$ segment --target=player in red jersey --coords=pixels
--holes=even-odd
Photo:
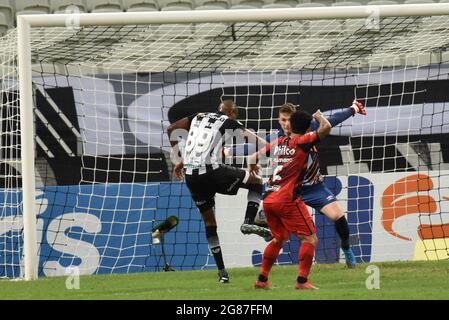
[[[284,136],[265,146],[260,152],[255,154],[248,159],[249,171],[256,175],[260,168],[256,163],[259,155],[270,155],[277,166],[274,171],[268,183],[263,205],[268,225],[272,232],[274,239],[269,243],[264,251],[259,277],[255,284],[256,288],[269,288],[268,276],[272,267],[285,243],[289,238],[289,233],[295,234],[301,242],[301,247],[299,251],[299,267],[297,280],[295,284],[295,289],[318,289],[307,280],[312,264],[316,245],[318,241],[313,220],[299,194],[295,192],[302,183],[306,172],[308,155],[310,148],[328,135],[331,130],[331,125],[319,110],[312,116],[320,124],[316,131],[310,132],[310,126],[312,118],[307,112],[299,111],[291,114],[290,123],[292,132],[291,136]]]

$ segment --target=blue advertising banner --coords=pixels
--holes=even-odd
[[[39,276],[64,276],[68,267],[78,267],[81,274],[101,274],[161,271],[167,261],[174,270],[188,270],[214,268],[215,264],[210,255],[204,231],[204,224],[185,184],[177,182],[173,183],[113,184],[102,184],[71,186],[53,186],[38,190],[36,198],[37,224],[39,247]],[[347,180],[348,187],[343,189],[341,181],[335,177],[327,177],[325,183],[337,196],[342,192],[347,192],[347,208],[353,249],[359,261],[369,262],[371,258],[373,211],[373,184],[366,178],[358,176],[349,176]],[[0,192],[0,201],[4,204],[0,217],[0,277],[18,277],[21,273],[21,261],[23,246],[23,220],[16,204],[21,202],[21,194],[17,189]],[[340,253],[340,243],[334,227],[334,222],[314,211],[314,217],[319,240],[315,258],[318,263],[334,263],[339,261]],[[179,224],[164,236],[165,260],[161,243],[154,244],[151,235],[154,227],[171,215],[179,218]],[[278,259],[278,263],[289,264],[298,263],[299,241],[292,235]],[[264,246],[260,237],[261,244],[246,253],[250,258],[249,263],[255,266],[261,263],[261,250]],[[246,254],[234,250],[224,250],[225,257]],[[235,219],[229,213],[219,218],[219,235],[222,219]],[[239,234],[238,227],[233,226],[232,233]]]
[[[185,185],[181,183],[150,183],[148,184],[112,184],[48,187],[37,192],[38,213],[37,217],[39,250],[39,276],[52,275],[64,275],[67,266],[78,266],[82,274],[107,273],[122,273],[146,271],[159,271],[163,266],[162,248],[160,244],[152,245],[152,228],[172,214],[179,218],[179,224],[172,232],[168,232],[164,238],[166,257],[171,266],[177,270],[187,270],[204,268],[208,262],[208,248],[204,233],[202,220]],[[24,224],[16,206],[4,206],[0,218],[0,222],[3,226],[0,235],[0,277],[11,277],[20,275],[20,259],[22,255],[23,245],[22,229]],[[20,203],[21,194],[15,190],[0,193],[0,203]]]

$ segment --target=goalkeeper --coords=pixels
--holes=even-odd
[[[334,221],[336,231],[341,240],[341,247],[345,256],[346,264],[350,269],[356,266],[356,260],[349,243],[349,228],[347,220],[342,209],[333,193],[324,184],[324,178],[320,172],[317,148],[313,147],[309,152],[307,163],[307,167],[303,183],[300,189],[300,193],[305,204],[313,208]],[[278,121],[282,129],[275,134],[268,136],[267,141],[269,142],[283,136],[290,136],[291,132],[290,117],[297,109],[292,103],[287,103],[280,107]],[[366,115],[366,109],[360,102],[354,101],[351,107],[347,108],[328,117],[328,120],[333,128],[347,119],[357,114]],[[243,146],[236,146],[225,151],[226,156],[242,156],[250,154],[256,151],[254,145],[248,144]],[[318,125],[316,121],[312,119],[311,128],[312,131],[317,129]]]

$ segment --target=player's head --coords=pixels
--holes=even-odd
[[[280,125],[282,129],[286,135],[291,135],[290,117],[292,113],[296,112],[296,108],[293,104],[289,103],[285,103],[287,104],[282,105],[279,110],[279,116],[278,120]]]
[[[218,111],[223,113],[229,117],[230,118],[235,120],[238,116],[238,108],[234,101],[230,100],[225,100],[219,105],[218,110]]]
[[[299,134],[305,134],[309,129],[311,124],[312,118],[310,114],[305,111],[297,111],[293,113],[292,113],[290,117],[290,124],[292,132],[292,133]]]

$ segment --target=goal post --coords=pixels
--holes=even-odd
[[[412,5],[367,6],[316,8],[234,10],[208,11],[120,13],[95,13],[71,15],[67,14],[37,15],[22,15],[17,17],[17,48],[19,93],[20,99],[20,117],[21,171],[20,176],[22,185],[23,235],[24,279],[29,280],[37,279],[39,266],[38,245],[39,241],[37,214],[35,178],[36,174],[35,161],[36,157],[35,149],[39,147],[48,151],[35,141],[36,130],[34,126],[35,118],[33,111],[37,99],[33,87],[33,83],[54,88],[58,86],[59,78],[69,78],[72,71],[75,79],[66,80],[74,88],[75,104],[82,108],[93,105],[109,104],[109,101],[98,101],[108,89],[97,87],[92,75],[105,71],[107,80],[119,82],[118,86],[122,86],[121,100],[129,94],[125,87],[128,82],[137,87],[140,81],[136,75],[136,80],[130,80],[124,76],[130,70],[135,70],[137,74],[142,73],[148,74],[150,85],[161,85],[161,89],[155,90],[162,95],[164,110],[160,119],[154,121],[161,123],[161,134],[165,135],[164,129],[171,115],[169,108],[181,101],[180,96],[186,99],[191,96],[190,91],[195,94],[205,86],[211,90],[220,90],[219,98],[234,98],[241,107],[244,100],[248,102],[241,120],[248,125],[251,121],[261,123],[268,120],[267,129],[275,129],[276,112],[281,102],[287,102],[289,98],[294,96],[301,105],[300,90],[294,86],[306,84],[312,86],[316,82],[323,84],[334,81],[332,85],[349,83],[355,88],[354,97],[368,102],[368,111],[375,112],[379,119],[373,118],[367,121],[381,121],[381,109],[378,102],[384,99],[393,99],[396,94],[413,104],[416,93],[420,91],[416,86],[418,79],[425,78],[420,72],[420,67],[434,64],[441,67],[449,63],[448,57],[442,58],[442,53],[448,48],[449,44],[443,41],[429,50],[423,49],[422,43],[427,35],[436,30],[437,37],[449,31],[449,25],[436,26],[430,21],[423,22],[410,33],[417,36],[413,38],[421,47],[414,52],[413,48],[406,48],[407,40],[399,35],[401,28],[409,29],[415,27],[416,20],[407,21],[406,18],[414,17],[418,18],[449,15],[449,4],[418,4]],[[75,208],[97,211],[109,217],[109,212],[102,213],[104,208],[96,208],[96,197],[104,197],[98,202],[106,203],[105,199],[109,197],[108,193],[101,188],[107,188],[109,183],[108,174],[112,173],[120,175],[115,196],[114,213],[128,212],[119,199],[123,195],[138,189],[145,201],[137,205],[142,208],[138,218],[112,216],[108,222],[108,227],[98,226],[94,216],[84,218],[79,226],[89,232],[77,231],[75,226],[57,231],[62,234],[54,236],[52,242],[59,246],[70,245],[73,239],[81,240],[87,238],[86,234],[94,234],[93,238],[105,247],[94,255],[90,250],[96,251],[86,244],[80,245],[69,253],[75,257],[81,248],[88,252],[87,259],[93,266],[100,260],[112,259],[116,251],[126,256],[119,262],[117,260],[106,267],[93,267],[87,263],[85,272],[94,273],[101,269],[105,272],[127,272],[140,269],[145,270],[149,254],[139,250],[145,246],[144,240],[139,237],[146,232],[151,236],[151,226],[157,224],[156,215],[149,218],[144,211],[144,206],[155,206],[152,200],[160,198],[160,194],[153,194],[151,185],[134,186],[133,182],[140,181],[137,173],[124,168],[126,158],[123,154],[117,157],[111,150],[116,146],[110,135],[108,145],[102,140],[92,140],[90,146],[93,153],[104,147],[106,151],[99,156],[88,152],[81,155],[82,166],[81,181],[78,190],[79,194],[90,193],[86,201],[77,195]],[[379,41],[389,56],[383,55],[372,48],[366,49],[368,64],[361,66],[355,60],[362,58],[362,54],[351,54],[350,50],[357,50],[359,32],[348,30],[345,34],[340,30],[326,30],[328,37],[322,32],[313,37],[298,35],[304,31],[295,27],[305,27],[301,24],[290,24],[286,22],[331,21],[335,20],[347,22],[353,19],[382,19],[403,17],[403,19],[384,26],[386,36],[391,42]],[[353,189],[354,184],[367,179],[355,177],[354,173],[364,173],[366,163],[372,164],[380,159],[374,158],[369,161],[362,161],[364,152],[373,152],[374,148],[363,146],[364,138],[375,140],[375,133],[363,128],[350,129],[355,120],[348,120],[351,124],[334,129],[347,135],[351,135],[360,140],[359,149],[354,152],[342,153],[342,167],[327,170],[329,175],[341,175],[347,177],[343,184],[337,180],[333,182],[336,189],[346,188],[349,196],[341,196],[343,201],[351,197],[352,201],[345,210],[365,213],[369,211],[359,199],[365,197],[372,198],[371,189]],[[422,207],[419,202],[414,210],[425,220],[421,225],[420,234],[427,234],[420,239],[430,241],[424,249],[431,252],[439,258],[438,251],[448,252],[446,240],[449,236],[446,232],[446,216],[439,215],[440,221],[426,220],[430,211],[434,212],[437,210]],[[194,33],[178,41],[169,38],[178,27],[180,31],[200,24],[223,24],[225,29],[208,28],[203,47],[199,41],[192,44]],[[232,229],[236,221],[230,220],[223,224],[225,261],[240,261],[240,256],[231,257],[234,246],[230,245],[228,249],[226,244],[232,244],[238,231]],[[295,52],[299,47],[288,48],[289,52],[284,52],[282,47],[295,37],[295,32],[303,42],[298,42],[306,48],[320,47],[315,41],[321,37],[327,41],[336,41],[331,51],[323,46],[317,50],[312,49],[299,53]],[[435,114],[445,116],[446,104],[437,106],[433,103],[433,111],[419,115],[423,119],[430,116],[430,125],[427,123],[414,134],[425,134],[432,133]],[[373,221],[359,221],[356,214],[348,221],[353,225],[352,233],[359,240],[367,236],[368,229],[373,227]],[[117,236],[110,231],[121,226],[125,229],[132,226],[137,228],[119,241],[122,246],[118,248],[108,246],[108,241]],[[417,156],[415,163],[410,163],[403,168],[395,167],[393,172],[406,172],[410,170],[420,172],[433,170],[431,165],[425,166],[425,170],[419,169],[424,157]],[[411,133],[401,133],[401,129],[411,130],[411,125],[403,127],[398,126],[393,134],[396,143],[405,143],[416,142],[408,138]],[[224,197],[217,200],[217,214],[226,219],[225,212],[229,207],[238,212],[238,201],[236,209]],[[388,209],[383,211],[385,218],[382,222],[383,227],[394,237],[395,234],[388,219],[400,212]],[[250,101],[253,96],[261,102],[266,95],[272,98],[270,105],[260,105],[253,108],[257,115],[251,115]],[[407,73],[416,73],[415,78],[403,79],[396,82],[387,80],[383,83],[375,77],[382,78],[382,71],[388,76],[399,78]],[[181,199],[185,194],[172,185],[163,186],[155,181],[158,192],[167,187],[169,196],[180,193],[180,202],[188,200]],[[400,122],[399,115],[407,115],[404,121],[411,123],[416,120],[413,113],[405,113],[401,109],[398,114],[391,110],[392,121]],[[444,189],[446,181],[441,178],[444,166],[443,159],[440,158],[436,181],[441,184],[434,187]],[[398,63],[390,62],[387,67],[383,65],[386,56],[390,61],[401,49],[406,54],[405,58]],[[182,247],[190,251],[189,242],[191,238],[188,230],[182,229]],[[187,79],[183,85],[187,89],[182,93],[177,93],[176,81],[178,77]],[[74,30],[72,38],[68,37],[64,28],[86,28],[86,32],[77,34]],[[127,172],[133,177],[129,179],[130,185],[122,189],[121,176]],[[36,63],[42,72],[41,79],[33,81],[33,67]],[[67,238],[68,244],[58,244],[67,230],[72,230],[75,235]],[[95,171],[102,159],[106,159],[107,165],[96,173],[92,173],[93,179],[88,172]],[[160,52],[155,52],[150,43],[160,50],[166,48],[165,56],[171,56],[164,65],[164,58]],[[272,29],[258,29],[257,23],[267,24],[278,22]],[[99,118],[98,123],[112,121],[105,113],[98,113]],[[223,38],[220,32],[232,31],[231,42]],[[90,121],[89,117],[95,117],[88,109],[80,121]],[[118,29],[111,29],[110,33],[114,41],[106,42],[107,29],[119,26]],[[232,40],[236,40],[236,32],[242,33],[242,40],[233,47]],[[90,129],[85,127],[83,133],[86,140],[100,134],[94,133],[87,138]],[[149,34],[158,28],[162,35],[158,38],[152,38]],[[71,50],[68,54],[61,53],[65,41],[70,38],[71,42],[67,42],[66,46]],[[428,190],[418,182],[418,186],[411,187],[415,192]],[[89,76],[84,79],[76,77],[90,67]],[[366,254],[363,242],[357,252],[360,258]],[[209,84],[198,80],[190,81],[190,73],[194,73],[193,77],[199,79],[208,78]],[[143,160],[137,151],[133,151],[133,162]],[[120,162],[117,169],[111,168],[112,161],[116,156]],[[107,169],[104,185],[99,185],[100,175]],[[403,84],[402,91],[393,92],[393,88],[398,82]],[[129,150],[139,149],[137,145],[124,141]],[[243,49],[227,57],[220,52]],[[117,119],[123,129],[122,118],[127,114],[118,112]],[[164,209],[167,217],[175,208],[168,205]],[[89,43],[91,37],[105,37],[100,41]],[[373,40],[373,47],[377,38],[361,37],[359,41]],[[185,47],[182,54],[173,47],[179,45]],[[387,140],[388,132],[378,136],[384,139],[386,144],[390,144]],[[76,65],[71,64],[78,57],[85,60]],[[433,77],[446,76],[446,72],[441,70]],[[275,81],[280,82],[283,92],[278,92]],[[251,86],[260,86],[260,93],[252,91]],[[138,196],[131,193],[129,202],[135,201]],[[89,141],[84,141],[84,153],[89,147]],[[271,92],[264,92],[263,87],[273,87]],[[257,240],[252,239],[246,243],[251,247]],[[284,253],[290,256],[294,254],[284,247]],[[323,256],[329,255],[328,248],[323,248]],[[110,234],[95,235],[103,229]],[[403,152],[407,154],[413,152],[404,146]],[[444,133],[444,122],[437,126]],[[78,56],[75,41],[80,41]],[[151,26],[147,30],[139,29],[139,26]],[[434,154],[439,153],[438,146],[434,145]],[[415,63],[413,59],[424,59],[424,62]],[[171,253],[176,254],[177,249],[174,244]],[[41,34],[31,32],[39,27]],[[377,88],[379,92],[371,94],[372,88]],[[188,109],[179,113],[188,116]],[[439,229],[432,228],[432,224],[439,224]],[[156,64],[152,55],[161,60]],[[137,128],[141,119],[132,124]],[[195,250],[203,246],[198,239],[198,244]],[[386,94],[382,91],[385,87],[390,87]],[[152,93],[147,101],[151,106]],[[393,156],[393,161],[398,161],[399,156]],[[89,62],[89,55],[95,56],[97,60],[93,58]],[[46,73],[53,79],[43,78]],[[384,191],[383,199],[388,196],[388,192]],[[354,153],[358,153],[358,160],[354,159]],[[92,155],[93,169],[89,165]],[[118,74],[118,80],[114,80],[114,74]],[[136,114],[143,111],[137,107]],[[161,142],[160,149],[167,146]],[[54,59],[49,58],[54,50]],[[152,172],[149,163],[147,172]],[[358,194],[361,190],[369,194]],[[63,219],[57,221],[61,224],[65,223]],[[367,27],[358,25],[359,30]],[[49,70],[44,68],[53,63]],[[92,93],[89,97],[82,92]],[[282,65],[282,59],[289,64]],[[264,244],[257,241],[257,247]],[[330,227],[324,222],[323,228]],[[159,28],[167,24],[167,29]],[[119,37],[129,37],[127,41]],[[57,138],[53,130],[48,130]],[[146,230],[143,226],[152,225]],[[1,276],[11,277],[10,273]],[[389,247],[386,242],[382,248]],[[51,158],[51,153],[47,152],[47,156]],[[327,157],[324,151],[321,157]],[[153,62],[146,64],[146,59]],[[194,217],[199,224],[199,217]],[[51,242],[48,235],[46,242]],[[197,256],[190,261],[197,261]],[[183,261],[190,260],[183,256]],[[407,86],[408,81],[413,89]],[[80,96],[81,102],[75,99]],[[383,169],[379,172],[390,172]],[[91,65],[99,61],[99,65]],[[388,116],[390,111],[384,110]],[[71,189],[67,193],[76,192]],[[72,215],[66,219],[74,219]],[[317,26],[322,28],[325,23]],[[102,26],[106,29],[96,29]],[[355,46],[350,49],[345,46]],[[109,53],[115,60],[109,58]],[[439,206],[442,200],[437,200]],[[410,169],[415,165],[416,170]],[[328,236],[323,232],[322,237]],[[217,102],[213,98],[209,101]],[[253,262],[257,260],[253,255]],[[363,23],[370,24],[369,20]],[[239,23],[243,26],[234,26]],[[257,46],[251,49],[252,44]],[[206,77],[203,72],[209,73]],[[236,262],[237,267],[242,265]],[[198,234],[202,232],[195,229]],[[122,243],[130,241],[127,245]],[[174,200],[169,197],[169,202]],[[146,246],[151,246],[150,241]],[[158,46],[158,42],[164,45]],[[399,105],[403,105],[402,99]],[[206,260],[205,265],[210,264]],[[411,100],[406,97],[412,96]]]

